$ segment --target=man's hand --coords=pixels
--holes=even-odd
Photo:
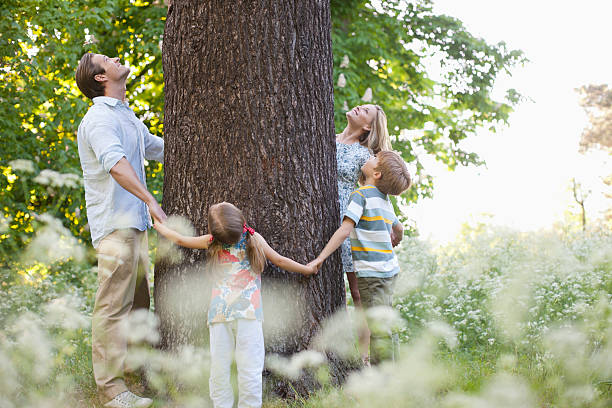
[[[154,200],[148,203],[147,203],[151,217],[155,220],[153,221],[162,223],[166,221],[167,220],[167,216],[166,215],[157,202],[157,201]]]

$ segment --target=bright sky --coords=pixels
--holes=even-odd
[[[574,89],[587,84],[612,83],[612,55],[609,51],[612,27],[608,20],[612,12],[612,0],[584,0],[580,2],[565,2],[550,0],[434,0],[434,11],[459,18],[472,34],[492,42],[505,41],[511,49],[521,49],[530,61],[524,68],[516,68],[512,77],[500,78],[499,91],[512,87],[534,101],[520,104],[510,118],[510,126],[495,134],[483,131],[466,145],[487,161],[487,168],[465,168],[450,172],[438,165],[434,172],[436,186],[433,200],[424,200],[409,209],[409,217],[415,219],[422,236],[441,243],[453,240],[463,222],[483,219],[482,214],[492,214],[492,224],[511,226],[521,230],[533,230],[547,227],[563,219],[563,214],[573,202],[570,184],[573,176],[594,191],[587,200],[587,217],[600,216],[602,210],[609,203],[602,193],[604,187],[600,177],[612,173],[612,163],[608,156],[602,154],[585,157],[577,152],[580,135],[587,122]]]

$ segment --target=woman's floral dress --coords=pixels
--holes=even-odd
[[[358,143],[354,143],[349,145],[336,141],[336,149],[338,180],[338,187],[340,210],[341,222],[344,215],[351,193],[356,189],[358,180],[361,173],[361,168],[370,157],[370,151],[365,147]],[[354,272],[352,258],[350,242],[350,237],[342,244],[341,249],[343,268],[344,273],[350,272]]]

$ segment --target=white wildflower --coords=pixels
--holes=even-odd
[[[184,252],[171,241],[158,234],[157,256],[164,259],[172,264],[179,263],[184,259]],[[188,236],[194,236],[195,232],[194,228],[187,218],[176,216],[170,216],[166,222],[166,224],[170,229],[174,230],[183,235]]]
[[[320,351],[330,351],[335,353],[344,358],[348,358],[352,355],[355,355],[357,351],[355,347],[356,329],[356,325],[354,319],[358,317],[355,313],[351,314],[344,310],[336,313],[324,321],[320,330],[312,341],[313,348]]]
[[[349,56],[345,54],[343,57],[342,61],[339,67],[342,68],[347,68],[349,65]]]
[[[40,220],[48,224],[38,230],[34,238],[28,246],[24,254],[24,258],[26,262],[36,261],[48,264],[62,260],[74,259],[81,262],[86,252],[83,247],[72,234],[68,229],[64,227],[60,221],[47,214],[40,215]]]
[[[78,187],[81,183],[81,177],[75,174],[69,173],[61,173],[48,169],[43,169],[34,179],[34,181],[40,184],[47,185],[55,187],[65,187],[74,188]]]
[[[83,306],[82,300],[76,297],[69,295],[53,300],[45,306],[46,317],[45,324],[52,326],[61,327],[67,330],[74,330],[89,327],[91,323],[89,317],[88,317],[79,311],[82,310]]]
[[[346,85],[346,79],[344,74],[342,73],[341,73],[338,78],[337,85],[340,88],[344,88]]]
[[[320,366],[326,362],[326,358],[322,353],[312,350],[304,350],[291,356],[291,358],[287,358],[277,355],[271,355],[266,358],[266,365],[273,371],[282,376],[295,380],[299,378],[303,370],[307,368],[315,368]]]
[[[455,348],[458,344],[458,340],[457,338],[458,334],[456,330],[445,322],[437,321],[433,321],[428,323],[427,327],[430,334],[437,338],[441,338],[447,345],[451,349]]]
[[[21,171],[27,173],[34,173],[35,171],[34,163],[32,161],[24,159],[17,159],[9,162],[9,166],[14,170],[17,171]]]
[[[153,345],[158,343],[160,338],[158,331],[159,321],[156,315],[148,310],[144,309],[138,309],[130,313],[126,323],[126,331],[128,342],[131,344],[136,344],[145,342]]]
[[[535,401],[528,386],[523,381],[516,377],[508,374],[502,374],[495,377],[483,390],[480,395],[468,395],[456,393],[451,393],[443,399],[442,407],[455,408],[488,408],[492,407],[501,408],[528,408],[536,406]]]
[[[18,369],[21,371],[22,375],[31,376],[34,381],[39,382],[47,382],[53,366],[53,358],[52,345],[45,332],[41,329],[42,323],[38,317],[30,313],[26,313],[17,320],[15,324],[11,329],[15,336],[16,341],[12,356],[13,360],[19,360]]]
[[[371,308],[366,311],[366,315],[368,320],[368,324],[369,328],[372,333],[387,334],[398,330],[405,324],[398,311],[392,307],[384,306],[377,306]]]
[[[367,88],[364,94],[361,99],[365,102],[371,102],[372,100],[373,95],[372,94],[372,90],[369,86],[369,88]]]

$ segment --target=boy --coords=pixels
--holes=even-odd
[[[360,181],[363,186],[352,193],[341,226],[334,234],[319,256],[312,263],[319,267],[323,261],[337,249],[350,234],[352,254],[362,305],[365,309],[377,306],[392,306],[392,295],[395,278],[399,270],[399,264],[393,250],[402,238],[403,228],[394,213],[387,195],[399,195],[410,187],[411,181],[406,164],[397,153],[390,151],[382,151],[372,157],[361,167],[362,177]],[[390,334],[380,337],[372,333],[371,361],[373,365],[379,363],[383,357],[394,354],[389,346]],[[368,365],[368,344],[364,344],[362,349],[364,363]]]

